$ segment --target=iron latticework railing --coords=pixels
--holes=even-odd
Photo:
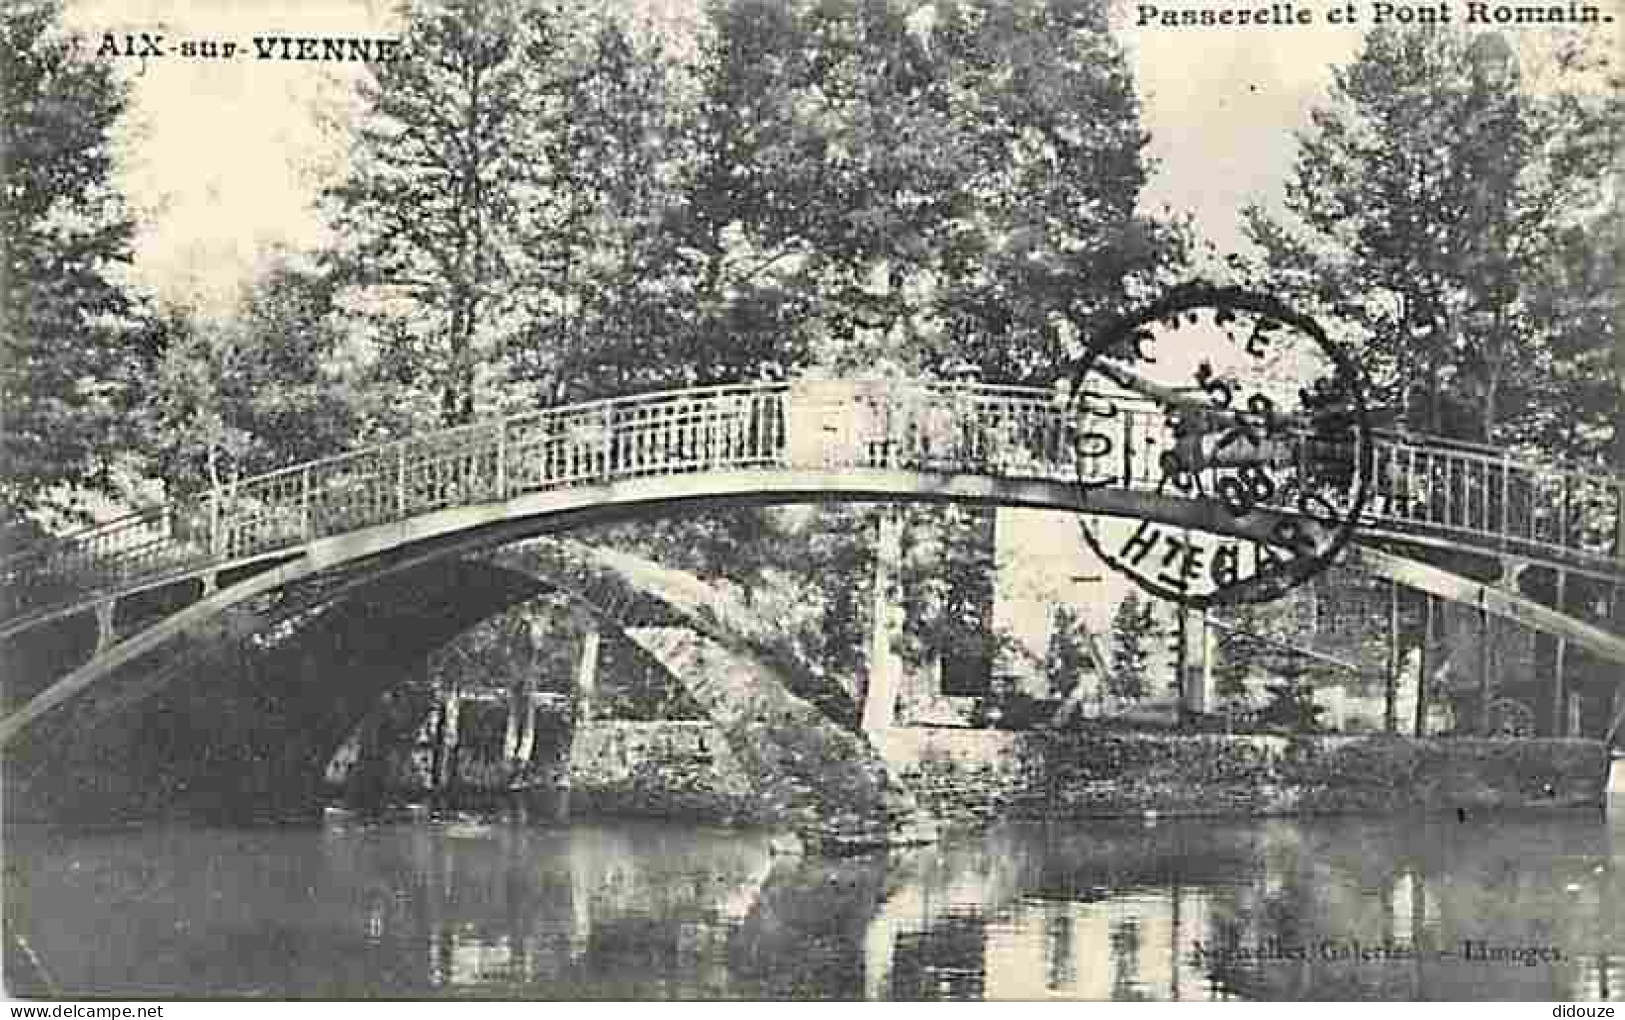
[[[435,432],[271,472],[73,533],[0,563],[11,598],[6,617],[30,615],[242,561],[295,550],[312,541],[445,509],[494,502],[534,493],[629,480],[705,472],[899,470],[1061,481],[1100,477],[1127,488],[1150,489],[1165,483],[1158,455],[1179,443],[1163,410],[1152,403],[1114,398],[1115,414],[1090,428],[1111,436],[1111,442],[1080,442],[1076,407],[1049,390],[1024,387],[891,381],[835,381],[703,387],[601,400],[534,411]],[[1367,448],[1345,451],[1364,465],[1369,489],[1363,524],[1395,531],[1432,534],[1455,543],[1619,570],[1612,548],[1625,480],[1598,471],[1541,463],[1421,436],[1376,432]],[[1326,460],[1311,432],[1279,438],[1246,454],[1291,472]]]

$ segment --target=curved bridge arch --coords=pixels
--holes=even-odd
[[[829,712],[829,701],[847,695],[808,672],[774,629],[727,596],[694,577],[625,553],[605,554],[574,542],[551,542],[540,547],[503,549],[488,557],[438,557],[427,562],[378,564],[284,613],[264,614],[221,640],[234,641],[277,627],[288,616],[336,605],[341,612],[315,616],[316,632],[341,635],[339,660],[315,672],[333,679],[311,681],[308,670],[271,670],[282,679],[271,715],[301,714],[307,721],[275,747],[277,762],[258,762],[292,789],[305,789],[337,742],[354,725],[356,713],[390,685],[401,655],[420,657],[476,622],[542,594],[556,594],[629,640],[689,693],[720,728],[762,799],[764,816],[791,822],[823,843],[884,844],[894,830],[917,832],[919,821],[912,797],[889,779],[884,764],[855,728],[856,710]],[[116,686],[108,704],[76,708],[70,722],[81,737],[144,698],[161,695],[184,671],[178,667]],[[63,749],[49,770],[41,763],[27,776],[11,775],[19,792],[49,774],[61,778],[63,757],[86,750]],[[303,635],[283,644],[277,654],[297,658]],[[388,635],[405,626],[405,651]],[[334,702],[316,711],[307,702],[325,697]],[[185,770],[165,780],[186,786]],[[381,667],[368,658],[381,653],[390,661]],[[33,790],[26,801],[57,796]],[[172,711],[160,702],[158,718]]]
[[[682,481],[687,494],[674,496],[669,485],[634,481],[537,494],[492,504],[440,511],[311,543],[300,555],[206,596],[97,655],[0,722],[0,748],[30,724],[116,670],[246,600],[329,571],[366,564],[377,570],[398,569],[400,560],[417,563],[478,552],[583,524],[669,511],[673,506],[764,505],[836,498],[858,501],[957,501],[1048,509],[1078,509],[1076,488],[1068,483],[874,470],[855,470],[818,475],[809,489],[807,476],[690,475]],[[1625,638],[1554,611],[1527,597],[1372,547],[1355,547],[1348,556],[1372,574],[1448,599],[1470,603],[1533,628],[1566,637],[1609,661],[1625,663]],[[1277,518],[1263,513],[1237,521],[1205,501],[1124,490],[1101,490],[1091,498],[1090,511],[1262,541]]]
[[[0,637],[14,636],[97,606],[103,639],[91,659],[0,722],[0,744],[108,674],[243,601],[331,571],[474,551],[588,523],[704,506],[853,500],[951,501],[1078,511],[1078,463],[1069,411],[1043,389],[887,383],[714,387],[581,404],[455,429],[287,469],[83,533],[0,565],[24,596],[22,612],[0,626]],[[1590,571],[1618,584],[1625,570],[1601,550],[1598,527],[1569,528],[1572,505],[1603,506],[1618,520],[1621,480],[1576,469],[1530,464],[1448,444],[1388,436],[1368,452],[1376,489],[1367,538],[1404,543],[1444,542],[1467,552]],[[1625,639],[1510,592],[1368,546],[1355,554],[1367,570],[1442,597],[1465,601],[1576,642],[1610,661],[1625,662]],[[1280,517],[1264,510],[1238,521],[1208,503],[1157,494],[1152,456],[1124,457],[1123,485],[1093,490],[1088,511],[1259,540]],[[196,600],[119,641],[110,625],[120,600],[189,584],[202,587]],[[1123,410],[1121,453],[1169,445],[1168,429],[1154,406]]]
[[[812,476],[867,469],[1069,483],[1083,474],[1129,491],[1155,490],[1162,481],[1158,455],[1178,439],[1163,410],[1149,400],[1118,400],[1110,436],[1090,430],[1090,451],[1083,454],[1073,405],[1035,387],[843,380],[812,383],[702,387],[586,402],[451,428],[294,466],[132,514],[0,559],[12,604],[0,610],[0,637],[44,617],[185,577],[210,575],[294,554],[314,541],[379,524],[408,521],[436,510],[499,502],[526,495],[655,479],[679,501],[684,475],[769,473]],[[1615,548],[1625,527],[1625,479],[1584,466],[1517,459],[1507,451],[1410,433],[1375,433],[1369,447],[1353,452],[1371,480],[1363,527],[1371,533],[1584,571],[1625,583],[1625,551]],[[1311,432],[1288,433],[1239,456],[1282,468],[1324,459]]]
[[[189,791],[189,802],[211,788],[295,799],[311,796],[331,754],[367,708],[409,668],[479,621],[535,596],[536,584],[528,578],[492,576],[457,560],[444,560],[365,579],[276,605],[242,604],[189,641],[175,642],[163,654],[116,673],[53,711],[47,723],[32,727],[6,748],[7,817],[61,818],[100,817],[99,808],[143,814],[166,807],[169,792]],[[255,641],[269,634],[284,640]],[[261,647],[243,656],[250,643]]]

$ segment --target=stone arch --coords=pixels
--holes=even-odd
[[[888,780],[883,762],[860,734],[828,716],[819,703],[839,709],[840,695],[804,668],[764,622],[694,577],[625,553],[600,551],[575,542],[544,542],[529,550],[501,550],[480,559],[442,559],[352,580],[339,612],[317,615],[312,628],[272,654],[270,663],[248,680],[276,677],[280,693],[235,725],[208,726],[209,713],[195,711],[212,697],[222,713],[240,700],[198,678],[168,671],[156,681],[131,676],[132,692],[110,682],[93,697],[58,709],[63,727],[95,739],[52,755],[47,779],[7,799],[11,807],[58,817],[69,807],[94,814],[112,804],[151,809],[184,793],[188,802],[210,795],[207,779],[225,769],[248,769],[250,789],[296,802],[310,797],[332,751],[398,675],[390,672],[446,643],[477,621],[547,592],[563,593],[628,636],[668,670],[713,717],[755,783],[772,802],[767,811],[826,842],[853,845],[883,843],[915,820],[912,798]],[[124,726],[108,725],[109,704],[149,703]],[[339,654],[326,662],[300,658],[300,648],[315,643]],[[155,740],[149,719],[170,720]],[[112,770],[96,767],[111,758],[124,765]],[[231,796],[231,784],[216,783],[220,796]]]

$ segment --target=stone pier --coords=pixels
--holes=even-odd
[[[711,718],[762,801],[764,812],[792,826],[810,849],[834,854],[932,841],[935,837],[935,824],[923,816],[911,794],[889,777],[886,765],[867,740],[827,719],[816,707],[791,693],[786,684],[766,667],[687,627],[629,628],[626,634],[664,665]]]

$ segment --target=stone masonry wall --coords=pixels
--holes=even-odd
[[[662,721],[658,722],[593,721],[577,727],[570,758],[571,813],[579,815],[598,813],[667,816],[740,822],[760,820],[761,800],[728,745],[721,729],[711,722]]]
[[[1304,737],[1096,732],[1060,734],[953,728],[896,728],[885,733],[879,748],[893,774],[914,794],[923,809],[951,823],[976,824],[1002,818],[1121,816],[1152,812],[1167,816],[1574,808],[1602,803],[1610,767],[1605,747],[1593,741],[1420,740],[1398,737]],[[569,754],[572,814],[623,814],[744,823],[782,821],[733,753],[720,727],[708,721],[593,721],[578,729]]]
[[[1058,734],[965,729],[893,729],[881,740],[883,757],[925,808],[945,820],[966,823],[1009,817],[1071,817],[1156,814],[1168,816],[1513,809],[1595,806],[1604,800],[1609,764],[1606,748],[1592,741],[1422,740],[1389,736],[1305,738],[1103,732]]]

